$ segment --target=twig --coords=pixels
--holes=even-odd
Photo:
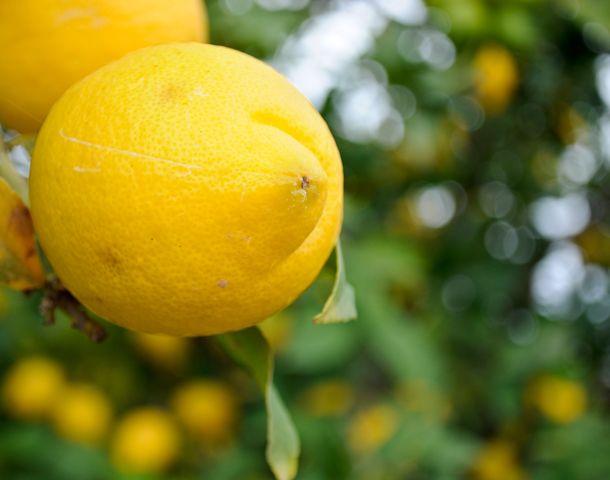
[[[40,311],[43,317],[44,325],[48,326],[54,325],[56,320],[55,313],[57,309],[63,310],[70,318],[72,327],[82,332],[92,341],[96,343],[100,343],[106,338],[107,334],[106,330],[97,322],[90,317],[79,302],[61,283],[59,279],[54,278],[46,282],[43,290],[44,295],[40,305]]]

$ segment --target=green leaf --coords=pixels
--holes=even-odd
[[[291,480],[295,478],[298,467],[298,459],[300,452],[300,441],[291,417],[273,384],[273,360],[271,350],[263,335],[257,327],[252,327],[241,331],[224,334],[217,337],[227,353],[252,374],[264,394],[266,404],[268,433],[266,454],[267,460],[277,480]]]
[[[357,311],[355,301],[355,292],[353,287],[348,283],[346,278],[344,262],[340,239],[337,243],[335,251],[336,255],[336,275],[333,289],[323,308],[322,312],[314,317],[314,323],[319,324],[328,324],[345,322],[353,320],[357,317]]]
[[[296,429],[288,411],[285,406],[274,385],[270,382],[267,387],[266,398],[266,405],[268,416],[268,442],[266,454],[268,463],[269,463],[276,477],[280,480],[287,480],[295,478],[298,468],[298,458],[300,451],[300,441]]]

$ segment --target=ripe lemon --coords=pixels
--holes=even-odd
[[[119,470],[130,473],[155,473],[162,472],[172,464],[178,456],[180,445],[180,439],[178,430],[172,418],[165,411],[152,407],[143,407],[130,412],[118,424],[111,443],[112,461]]]
[[[529,399],[547,419],[558,424],[568,424],[577,420],[585,414],[587,406],[587,393],[582,384],[558,376],[550,375],[544,375],[536,380],[530,387],[528,393]]]
[[[310,387],[303,392],[300,397],[300,402],[308,413],[314,416],[324,417],[341,416],[348,412],[354,403],[355,397],[353,388],[349,383],[342,380],[334,379],[330,379],[316,384]],[[365,427],[356,427],[360,429]]]
[[[162,369],[177,373],[184,368],[188,361],[192,346],[189,339],[165,335],[158,335],[138,333],[134,333],[130,338],[136,350],[149,362]]]
[[[41,356],[35,356],[22,359],[10,368],[5,377],[2,390],[4,403],[7,412],[18,418],[33,420],[44,418],[49,414],[61,392],[64,386],[64,372],[61,366],[52,359]]]
[[[44,251],[64,284],[83,304],[102,317],[133,330],[187,336],[212,334],[249,327],[287,306],[314,280],[335,245],[342,219],[342,167],[337,147],[324,121],[307,100],[276,71],[250,56],[223,47],[191,43],[152,47],[135,52],[96,71],[68,90],[52,109],[40,133],[32,161],[30,192],[33,221]]]
[[[519,84],[519,73],[516,59],[511,52],[501,45],[483,45],[476,53],[472,63],[475,75],[475,94],[487,113],[491,115],[500,114],[508,107]]]
[[[0,115],[0,122],[25,133],[31,133],[38,129],[51,106],[68,87],[91,72],[131,51],[147,46],[179,41],[204,41],[207,37],[207,19],[201,0],[1,0],[0,4]]]
[[[95,444],[103,440],[107,432],[112,416],[112,407],[106,395],[95,386],[83,384],[74,384],[67,387],[58,399],[52,413],[52,420],[57,433],[68,440],[88,444]]]
[[[517,447],[514,444],[502,439],[495,439],[483,446],[476,456],[472,468],[472,478],[476,480],[526,480],[528,476],[519,463]]]
[[[383,404],[378,404],[369,407],[357,413],[349,422],[347,432],[347,437],[348,443],[354,452],[360,454],[370,454],[384,445],[391,439],[398,429],[399,419],[398,413],[394,407]]]
[[[235,430],[238,413],[238,401],[234,392],[223,384],[215,381],[198,379],[190,381],[178,387],[172,396],[172,408],[178,420],[195,440],[214,445],[223,444],[230,440]]]

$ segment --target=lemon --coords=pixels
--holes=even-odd
[[[587,396],[586,391],[581,384],[558,376],[550,375],[544,375],[536,380],[529,388],[528,395],[530,400],[547,419],[557,424],[569,424],[579,419],[585,413],[587,405]]]
[[[238,413],[238,403],[235,393],[222,383],[211,380],[197,379],[180,385],[172,395],[172,408],[177,418],[194,439],[209,444],[223,444],[230,440],[235,430]]]
[[[301,94],[272,68],[245,54],[222,47],[191,43],[152,47],[135,52],[96,71],[68,90],[52,109],[40,133],[34,152],[30,180],[30,198],[34,225],[46,255],[63,283],[82,303],[103,318],[136,331],[184,336],[205,335],[240,329],[259,322],[287,306],[314,280],[335,245],[342,219],[343,181],[340,157],[333,138],[322,118]]]
[[[4,379],[2,391],[5,408],[14,417],[31,420],[36,420],[46,417],[52,409],[64,386],[64,373],[62,367],[52,359],[41,356],[35,356],[22,359],[12,366],[6,374]]]
[[[300,397],[301,403],[307,412],[314,416],[324,417],[328,417],[344,415],[352,406],[354,402],[354,391],[350,384],[342,380],[334,379],[330,379],[316,384],[310,387],[302,393]],[[364,427],[355,427],[357,430]]]
[[[472,469],[472,477],[476,480],[524,480],[528,478],[527,474],[520,465],[518,461],[517,450],[514,444],[502,439],[495,439],[483,446],[476,456]]]
[[[368,454],[373,452],[384,446],[394,435],[398,428],[399,416],[395,408],[389,405],[383,404],[377,404],[365,408],[356,414],[349,422],[347,432],[347,437],[348,443],[353,451],[358,454]]]
[[[146,46],[179,41],[204,41],[207,37],[207,18],[201,0],[2,0],[0,4],[0,115],[0,122],[25,133],[36,132],[52,105],[69,86],[105,64],[122,56],[126,53]]]
[[[58,399],[51,416],[55,429],[59,435],[71,441],[88,444],[95,444],[103,440],[107,432],[112,416],[112,407],[105,393],[93,385],[81,384],[74,384],[66,387]]]
[[[180,437],[176,426],[171,416],[163,410],[153,407],[142,407],[128,413],[118,424],[111,442],[111,454],[114,465],[120,470],[127,473],[156,473],[164,471],[175,461],[178,455],[180,446]]]
[[[138,333],[133,333],[131,339],[135,348],[145,359],[159,368],[173,372],[178,372],[184,368],[188,361],[191,350],[191,344],[189,339],[182,338],[165,335],[158,335]]]
[[[501,45],[489,44],[479,48],[473,60],[473,67],[475,74],[475,94],[487,113],[491,115],[499,114],[505,110],[510,103],[519,83],[519,73],[516,60],[512,53]]]

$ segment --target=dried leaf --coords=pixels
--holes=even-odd
[[[355,301],[355,292],[353,287],[347,282],[344,263],[340,241],[338,241],[336,247],[336,274],[333,289],[323,308],[322,312],[314,317],[314,323],[319,324],[325,324],[340,323],[354,320],[357,316],[357,311]]]
[[[28,209],[20,198],[4,179],[0,178],[0,283],[15,289],[24,290],[39,288],[44,284],[45,276],[36,248],[31,217]]]

